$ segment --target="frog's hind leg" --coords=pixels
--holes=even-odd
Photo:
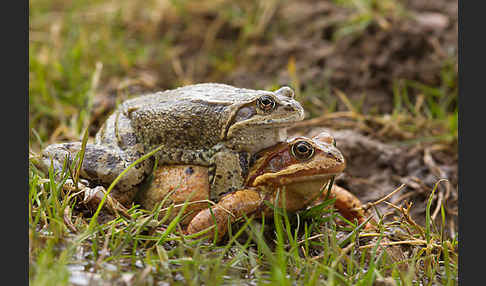
[[[144,153],[143,145],[138,141],[128,118],[121,112],[117,110],[107,119],[99,131],[96,135],[94,144],[90,143],[86,145],[83,163],[80,172],[80,177],[97,184],[107,186],[130,165],[142,156]],[[141,183],[153,167],[153,159],[149,158],[129,169],[118,182],[111,194],[113,198],[117,198],[121,203],[128,203],[132,201],[136,191],[136,186]],[[53,144],[44,149],[42,154],[43,171],[47,171],[52,161],[56,173],[61,170],[64,162],[67,158],[68,163],[72,163],[76,155],[81,149],[81,142],[74,142],[70,143]]]
[[[114,179],[139,157],[134,156],[115,148],[102,145],[92,144],[87,144],[85,150],[83,163],[80,170],[80,177],[92,182],[106,186],[112,183]],[[61,172],[65,159],[69,165],[74,161],[77,152],[81,151],[81,142],[70,142],[72,143],[51,144],[43,150],[40,165],[41,170],[47,172],[52,162],[55,172]],[[115,188],[112,192],[113,197],[117,198],[122,203],[132,201],[134,194],[133,189],[142,181],[150,170],[153,163],[149,158],[128,170],[117,184]]]
[[[106,189],[102,186],[98,186],[93,188],[88,187],[88,183],[84,182],[78,182],[78,187],[76,188],[72,179],[68,179],[63,186],[64,190],[71,191],[72,193],[76,193],[79,199],[79,203],[84,206],[93,213],[94,213],[103,199],[106,193]],[[110,195],[109,194],[106,198],[105,204],[103,205],[103,209],[114,215],[119,214],[125,217],[129,217],[128,209],[121,203]],[[82,179],[79,181],[83,181]]]
[[[187,234],[194,234],[215,225],[218,234],[217,238],[218,242],[225,234],[228,228],[228,223],[232,223],[246,215],[250,215],[260,210],[264,207],[263,198],[260,193],[255,190],[249,189],[241,190],[225,195],[211,210],[208,208],[201,211],[192,219],[187,228]],[[215,229],[211,229],[206,235],[210,237],[214,237],[215,233]]]

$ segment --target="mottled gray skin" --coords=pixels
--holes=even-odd
[[[107,186],[129,165],[144,154],[162,145],[163,149],[156,154],[159,164],[190,164],[210,167],[211,199],[218,200],[221,195],[242,186],[248,171],[250,157],[258,151],[286,140],[286,128],[293,123],[302,120],[304,116],[303,108],[293,97],[293,91],[285,86],[274,92],[239,88],[222,84],[207,83],[193,85],[142,96],[125,101],[107,120],[96,135],[95,144],[88,144],[81,172],[81,177]],[[136,187],[147,175],[153,167],[153,159],[140,163],[123,177],[111,195],[124,204],[131,202],[136,192]],[[81,142],[49,145],[42,153],[44,169],[48,167],[52,157],[55,170],[61,170],[64,158],[73,159],[76,152],[80,150]],[[275,103],[275,108],[264,111],[257,102],[262,96],[271,97]]]

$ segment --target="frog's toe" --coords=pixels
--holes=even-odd
[[[84,189],[89,187],[89,183],[87,180],[79,178],[78,183],[77,189],[74,182],[72,179],[67,179],[64,184],[63,187],[64,190],[69,191],[84,190]]]
[[[94,188],[85,188],[83,191],[83,198],[81,203],[91,210],[96,210],[102,202],[105,196],[106,198],[103,208],[112,214],[120,214],[126,217],[130,217],[127,210],[121,202],[111,196],[110,194],[106,195],[106,191],[106,189],[102,186],[98,186]]]

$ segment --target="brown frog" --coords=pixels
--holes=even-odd
[[[191,201],[186,207],[186,216],[181,224],[187,225],[187,234],[193,234],[213,226],[216,219],[219,239],[225,234],[228,222],[233,222],[245,216],[252,216],[259,217],[263,214],[272,216],[273,211],[264,201],[275,204],[278,196],[278,207],[285,207],[287,211],[294,212],[320,202],[327,196],[336,199],[335,206],[344,217],[351,220],[357,218],[359,222],[364,221],[364,213],[359,209],[361,202],[353,195],[344,189],[334,185],[328,195],[323,187],[333,178],[345,169],[345,160],[340,151],[336,148],[334,138],[327,133],[323,132],[311,139],[304,137],[293,138],[261,151],[254,156],[254,160],[243,187],[236,191],[226,195],[209,209],[207,201],[209,197],[208,168],[199,166],[185,165],[162,166],[158,168],[154,174],[154,180],[148,189],[140,193],[141,205],[150,210],[166,196],[170,196],[164,207],[173,204],[183,204],[189,196]],[[175,208],[172,214],[176,214],[179,209]],[[285,206],[282,200],[285,195]]]
[[[241,187],[247,175],[251,156],[260,150],[286,140],[286,127],[304,118],[303,108],[294,98],[294,92],[288,87],[283,87],[275,91],[245,89],[217,83],[202,83],[145,95],[128,100],[121,104],[107,120],[96,135],[95,142],[87,144],[80,176],[96,185],[107,186],[124,170],[142,156],[159,146],[163,147],[154,157],[158,159],[158,164],[188,164],[208,167],[208,178],[210,185],[210,199],[217,200],[225,193],[233,191]],[[112,193],[113,198],[126,205],[132,202],[137,190],[137,186],[145,179],[152,169],[154,160],[151,158],[140,163],[127,172],[118,183]],[[47,171],[52,162],[55,172],[62,171],[64,160],[73,161],[77,152],[81,149],[81,142],[68,142],[70,143],[53,144],[44,149],[38,165],[42,170]]]

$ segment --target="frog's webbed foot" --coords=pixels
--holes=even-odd
[[[103,145],[93,144],[87,144],[85,150],[84,159],[80,171],[81,177],[90,181],[105,185],[109,184],[133,162],[143,154],[131,154],[122,150]],[[81,151],[81,142],[71,142],[73,143],[51,144],[42,151],[41,166],[40,166],[43,171],[47,172],[52,162],[55,172],[61,172],[65,159],[68,164],[72,164],[75,158],[77,152]],[[128,170],[117,184],[116,189],[120,192],[128,192],[141,182],[150,171],[153,163],[149,158]]]
[[[80,200],[80,204],[84,206],[92,212],[95,212],[102,200],[106,193],[106,189],[102,186],[99,186],[92,188],[89,187],[89,181],[82,179],[79,180],[77,189],[74,182],[72,179],[67,179],[63,186],[63,189],[74,193]],[[109,194],[107,197],[103,206],[103,209],[108,211],[111,214],[120,214],[126,217],[130,217],[127,210],[123,204]]]
[[[260,210],[264,207],[263,199],[260,193],[252,189],[244,189],[225,195],[211,210],[208,208],[201,211],[193,218],[187,227],[187,234],[194,234],[209,228],[214,225],[216,226],[204,235],[215,238],[214,237],[217,228],[217,242],[226,234],[228,227],[228,223],[232,223],[246,215],[250,215]]]
[[[236,152],[227,150],[216,153],[211,159],[209,169],[208,171],[210,187],[210,199],[217,201],[223,195],[239,189],[243,187],[245,178],[248,174],[249,170],[250,154],[246,152]]]
[[[82,178],[79,178],[78,181],[78,186],[76,187],[74,182],[73,179],[66,179],[65,184],[64,182],[63,188],[64,190],[73,192],[78,191],[84,190],[85,188],[89,188],[90,184],[91,183],[87,180]]]
[[[92,188],[85,189],[84,196],[82,203],[90,209],[90,210],[95,211],[98,207],[106,193],[106,189],[102,186],[98,186],[91,189]],[[112,214],[120,214],[130,219],[130,215],[128,213],[128,209],[120,202],[109,194],[106,198],[104,205],[103,204],[104,209],[108,210]]]

